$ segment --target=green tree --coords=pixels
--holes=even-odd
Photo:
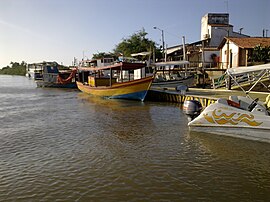
[[[125,38],[117,45],[113,51],[114,52],[107,52],[109,53],[103,52],[99,52],[95,54],[93,54],[92,58],[94,59],[107,58],[112,58],[117,59],[120,55],[126,57],[131,57],[131,54],[135,53],[146,52],[153,52],[154,49],[155,51],[155,58],[159,59],[162,58],[161,50],[156,46],[155,42],[147,38],[146,37],[147,34],[144,29],[143,29],[133,34],[129,38]],[[139,59],[143,60],[148,59],[148,56],[140,56],[140,58]]]
[[[270,60],[270,46],[267,46],[263,47],[258,45],[258,46],[255,47],[253,51],[252,57],[252,61],[255,62],[268,62],[266,61]]]
[[[161,53],[160,49],[156,48],[156,43],[151,40],[145,37],[147,36],[145,35],[149,34],[143,29],[135,33],[128,38],[124,38],[123,41],[118,44],[113,51],[114,51],[115,55],[120,54],[125,55],[123,56],[129,57],[132,55],[130,54],[142,52],[151,51],[155,50],[156,52],[155,51],[156,58],[161,58]],[[144,59],[146,58],[141,58]]]
[[[0,74],[15,75],[20,75],[25,76],[26,72],[27,63],[23,61],[22,62],[21,64],[17,62],[12,62],[10,63],[11,67],[9,66],[4,67],[1,69],[0,70]]]
[[[116,60],[116,55],[113,53],[108,52],[110,53],[100,52],[99,53],[93,54],[93,55],[92,59],[96,59],[107,58],[115,58]]]

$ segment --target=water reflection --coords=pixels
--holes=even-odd
[[[221,159],[225,161],[235,161],[244,165],[248,167],[258,167],[266,170],[270,167],[270,163],[269,158],[270,154],[269,143],[260,142],[251,140],[247,140],[239,138],[218,135],[207,133],[191,131],[189,134],[189,139],[198,143],[200,148],[206,152],[214,156],[218,156]]]

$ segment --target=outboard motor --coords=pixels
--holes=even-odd
[[[184,113],[188,116],[189,120],[190,121],[197,117],[201,113],[202,107],[201,103],[199,101],[195,100],[186,100],[188,101],[184,101],[183,109]]]

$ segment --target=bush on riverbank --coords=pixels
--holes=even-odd
[[[1,69],[0,70],[0,74],[15,75],[20,75],[25,76],[26,74],[26,70],[27,62],[26,64],[23,60],[21,63],[21,64],[17,62],[11,62],[11,67],[9,66],[4,67]]]

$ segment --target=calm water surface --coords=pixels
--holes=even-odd
[[[166,103],[107,100],[92,97],[75,90],[45,89],[36,88],[35,83],[27,78],[15,76],[0,76],[0,201],[270,201],[270,144],[200,133],[189,133],[187,126],[187,119],[178,106]]]

